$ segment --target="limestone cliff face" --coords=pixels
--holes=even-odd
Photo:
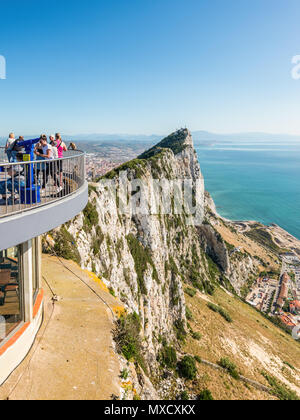
[[[239,285],[239,280],[243,276],[234,277],[234,270],[226,244],[205,218],[205,199],[204,182],[190,132],[186,130],[181,130],[170,135],[156,146],[143,154],[138,158],[109,173],[106,177],[90,187],[89,203],[86,209],[70,223],[52,233],[54,240],[52,244],[58,253],[77,260],[82,267],[95,272],[122,301],[129,312],[136,312],[141,320],[144,354],[149,370],[155,371],[156,361],[162,338],[169,342],[176,342],[176,338],[186,326],[186,312],[184,288],[190,286],[211,294],[218,284],[228,285],[228,279],[232,279],[234,286]],[[176,189],[172,190],[170,196],[170,212],[166,211],[160,201],[153,212],[152,204],[158,194],[152,179],[165,180],[166,184],[171,181],[181,183],[185,180],[193,180],[193,216],[189,215],[186,208],[181,212],[175,210],[177,200]],[[126,190],[116,198],[111,189],[113,185],[120,188],[125,182],[136,180],[136,185],[133,191]],[[127,207],[129,200],[138,208],[133,214]],[[164,184],[159,186],[163,198],[168,190]],[[49,237],[44,243],[45,249],[51,245]],[[147,202],[140,208],[141,202]]]
[[[186,315],[184,292],[184,282],[196,285],[205,289],[210,287],[211,278],[206,260],[199,241],[198,229],[186,214],[164,214],[159,206],[156,214],[147,214],[143,211],[132,214],[120,210],[121,198],[117,199],[111,194],[105,182],[114,181],[118,187],[125,180],[137,180],[143,183],[143,190],[149,204],[157,192],[153,191],[152,178],[169,180],[191,180],[198,183],[198,198],[196,212],[197,224],[201,224],[204,217],[204,183],[191,135],[188,130],[181,130],[164,139],[161,143],[135,160],[110,173],[106,178],[90,188],[89,206],[75,220],[52,233],[57,251],[62,249],[63,236],[69,235],[76,244],[75,254],[82,267],[95,272],[123,301],[129,312],[136,312],[140,316],[147,360],[151,369],[155,360],[160,338],[167,337],[169,342],[175,337],[178,330],[185,325]],[[174,209],[174,195],[171,195],[172,213]],[[134,196],[132,192],[127,194],[127,198]]]
[[[218,265],[224,275],[229,281],[231,285],[237,294],[241,295],[243,289],[251,279],[253,280],[258,273],[259,267],[259,260],[253,257],[247,253],[227,243],[217,229],[218,226],[222,225],[229,230],[233,230],[232,222],[221,217],[217,212],[214,201],[207,191],[205,194],[205,221],[199,230],[202,245],[208,255],[210,255]]]
[[[251,242],[234,223],[219,216],[212,198],[204,189],[204,183],[191,135],[187,129],[172,134],[134,160],[127,163],[111,172],[89,188],[89,202],[85,210],[72,221],[44,236],[43,246],[45,250],[76,261],[85,269],[92,271],[103,280],[112,293],[120,298],[129,315],[118,324],[131,320],[137,334],[125,338],[138,336],[138,353],[127,357],[120,343],[118,334],[114,335],[115,348],[119,355],[121,372],[129,370],[132,389],[129,394],[125,388],[121,393],[121,398],[135,398],[134,389],[142,399],[175,398],[192,386],[192,381],[185,383],[183,379],[174,375],[175,366],[169,365],[162,359],[162,354],[182,360],[184,353],[182,342],[192,340],[192,355],[196,355],[200,349],[205,350],[207,344],[215,350],[215,361],[228,354],[227,348],[224,354],[224,343],[232,347],[231,357],[239,359],[239,353],[247,354],[244,369],[250,366],[248,354],[254,342],[252,337],[242,353],[236,349],[249,338],[241,339],[238,321],[240,304],[239,299],[233,296],[228,302],[217,296],[228,294],[220,290],[213,296],[207,297],[196,293],[197,289],[212,296],[219,285],[241,296],[264,262],[262,253],[265,249]],[[233,316],[233,327],[227,326],[220,315],[216,313],[217,333],[213,342],[210,334],[205,336],[214,313],[203,304],[203,299],[220,305]],[[188,189],[188,205],[180,209],[181,196],[180,188],[186,181],[190,181]],[[198,347],[194,328],[204,336]],[[198,383],[190,396],[196,399]],[[224,385],[224,374],[220,373],[220,384]],[[205,354],[198,353],[205,360]],[[201,380],[205,371],[201,370]],[[127,188],[130,181],[132,188]],[[185,298],[189,302],[187,308]]]
[[[224,273],[225,275],[229,275],[230,271],[230,260],[228,251],[225,243],[220,234],[217,233],[210,224],[203,224],[199,229],[199,237],[202,242],[202,246],[206,254],[208,254],[218,265]]]

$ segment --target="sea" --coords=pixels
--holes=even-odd
[[[196,145],[198,156],[206,186],[206,190],[210,192],[215,202],[218,211],[221,216],[233,220],[255,220],[267,225],[275,223],[300,240],[300,143],[284,142],[280,143],[242,142],[235,141],[231,142]]]

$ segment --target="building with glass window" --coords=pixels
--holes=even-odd
[[[71,219],[83,210],[87,203],[88,197],[88,187],[85,178],[85,160],[84,153],[78,151],[68,152],[66,157],[61,160],[43,163],[43,167],[35,162],[20,162],[16,165],[5,163],[2,154],[2,164],[0,152],[0,289],[0,383],[1,385],[24,358],[32,346],[43,319],[43,290],[41,284],[41,235],[57,227]],[[62,172],[63,185],[58,189],[55,185],[54,178]],[[43,171],[47,172],[48,178],[46,188],[41,188]],[[34,179],[25,181],[26,175],[33,174]],[[32,196],[38,192],[40,197],[36,199]],[[27,194],[21,193],[26,188]],[[28,200],[28,189],[30,198]]]

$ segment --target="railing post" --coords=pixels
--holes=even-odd
[[[32,318],[33,301],[32,272],[32,239],[22,244],[21,272],[23,288],[23,294],[24,300],[23,298],[24,309],[23,307],[24,321],[27,322],[31,322]]]

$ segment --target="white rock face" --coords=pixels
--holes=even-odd
[[[210,223],[209,215],[205,213],[205,197],[204,182],[190,132],[186,130],[181,130],[167,138],[154,148],[142,155],[141,159],[129,162],[106,176],[105,181],[101,181],[91,187],[88,207],[75,219],[53,233],[54,240],[48,239],[48,247],[53,249],[55,241],[63,241],[64,234],[71,234],[76,245],[72,252],[79,252],[82,267],[96,273],[115,293],[121,300],[129,313],[136,312],[141,319],[144,354],[148,370],[154,374],[157,374],[157,357],[163,338],[169,343],[176,342],[175,338],[179,328],[186,325],[186,311],[184,288],[192,286],[210,292],[216,283],[222,282],[221,273],[212,264],[212,260],[218,265],[226,279],[239,291],[248,277],[249,272],[255,269],[251,258],[234,261],[229,255],[226,244]],[[196,191],[193,202],[194,212],[192,216],[187,214],[187,208],[180,214],[176,214],[176,194],[172,194],[170,198],[171,214],[165,214],[161,201],[154,212],[153,202],[157,201],[157,190],[153,179],[166,180],[161,185],[165,186],[170,181],[191,180]],[[125,191],[117,196],[111,192],[112,181],[118,188],[126,181],[136,180],[136,188],[132,191]],[[145,399],[154,394],[150,386],[142,386],[141,393]],[[131,200],[140,210],[132,213],[123,205]],[[215,210],[213,201],[208,197],[206,205]],[[142,198],[146,198],[146,204],[140,209]],[[168,189],[163,188],[163,198],[167,195]]]
[[[221,269],[223,273],[229,281],[237,294],[241,294],[242,289],[249,280],[254,278],[257,276],[259,269],[259,260],[252,258],[249,254],[238,251],[236,252],[229,251],[224,240],[214,227],[214,223],[219,223],[218,219],[230,229],[231,225],[229,221],[223,218],[218,214],[213,200],[207,191],[205,194],[206,214],[206,222],[199,229],[199,235],[201,239],[202,246],[207,254],[211,256]]]
[[[119,201],[107,191],[107,187],[100,181],[94,190],[90,192],[90,205],[97,213],[98,221],[95,225],[87,223],[86,214],[82,213],[67,226],[68,231],[75,238],[77,247],[80,254],[82,267],[93,271],[101,277],[123,301],[129,312],[138,312],[142,323],[144,341],[149,365],[155,361],[159,337],[167,337],[170,341],[174,335],[174,324],[178,321],[185,323],[185,301],[182,280],[186,275],[192,256],[192,248],[194,248],[194,257],[199,256],[198,267],[205,277],[206,266],[201,268],[201,253],[196,226],[190,225],[193,220],[183,214],[161,214],[159,209],[156,214],[123,214],[118,207]],[[145,160],[126,165],[126,172],[122,176],[130,180],[137,178],[143,182],[145,193],[150,204],[155,194],[152,183],[153,178],[172,180],[191,180],[198,184],[197,219],[198,224],[202,223],[204,215],[204,183],[191,135],[188,130],[182,130],[177,134],[181,140],[180,150],[176,149],[177,155],[170,149],[158,149],[160,154]],[[116,177],[118,187],[120,178]],[[144,253],[141,259],[139,252]],[[137,247],[137,251],[132,250]]]

